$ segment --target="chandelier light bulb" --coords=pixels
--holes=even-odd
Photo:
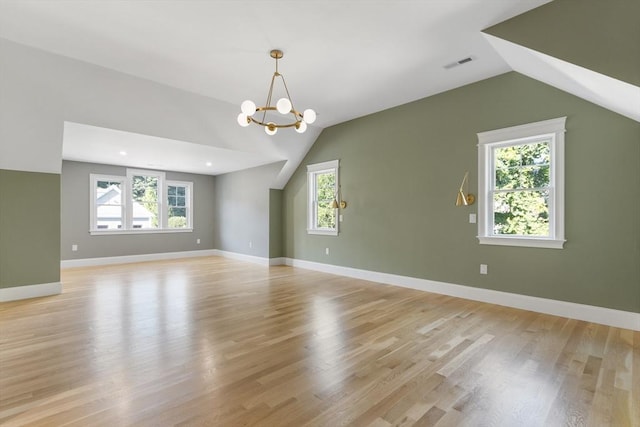
[[[289,99],[285,98],[280,98],[282,99],[279,99],[276,105],[277,111],[281,114],[285,115],[289,113],[290,112],[292,108],[292,104]]]
[[[238,124],[244,128],[246,128],[251,122],[245,113],[241,113],[239,114],[238,115]]]
[[[249,126],[250,122],[247,115],[243,113],[240,113],[237,117],[237,121],[240,126],[245,127]]]
[[[315,122],[316,118],[316,114],[314,110],[310,109],[306,109],[303,113],[303,119],[306,123],[311,124]]]
[[[266,133],[271,136],[275,135],[277,133],[277,129],[274,123],[270,122],[270,124],[269,122],[265,128],[264,128]]]
[[[241,110],[245,115],[250,117],[251,116],[256,112],[256,106],[254,102],[250,100],[245,100],[241,105]]]
[[[302,121],[301,121],[297,123],[295,127],[296,132],[300,133],[304,133],[306,131],[307,127],[307,126],[306,122]]]

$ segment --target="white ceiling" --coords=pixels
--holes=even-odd
[[[543,4],[549,0],[373,0],[275,1],[165,0],[161,1],[57,0],[0,0],[0,37],[62,55],[217,99],[229,107],[228,127],[238,127],[235,118],[241,102],[248,98],[262,105],[275,64],[267,54],[272,48],[281,48],[285,54],[279,65],[297,109],[314,108],[318,114],[318,120],[307,134],[301,135],[284,128],[273,138],[247,129],[229,129],[228,135],[247,135],[246,140],[213,141],[203,152],[198,145],[185,142],[180,147],[183,156],[192,156],[201,167],[203,157],[214,156],[224,164],[225,151],[230,155],[228,167],[191,171],[214,174],[281,160],[288,160],[280,180],[282,186],[315,140],[322,128],[428,96],[509,71],[510,67],[482,35],[481,30]],[[91,144],[106,144],[111,151],[115,145],[143,144],[144,137],[111,132],[113,138],[105,138],[106,130],[97,128]],[[149,152],[139,160],[130,148],[127,160],[132,166],[144,167],[148,164],[166,164],[166,170],[189,170],[185,159],[180,167],[171,165],[171,159],[149,158]],[[65,131],[64,158],[91,161],[81,140],[67,139]],[[72,124],[70,134],[87,139],[90,127],[81,128]],[[470,56],[474,58],[472,62],[447,70],[445,65]],[[265,137],[274,139],[272,143],[264,144]]]

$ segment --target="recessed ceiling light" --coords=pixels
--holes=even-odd
[[[127,155],[126,151],[120,151],[119,154],[123,156],[126,156]]]
[[[212,162],[206,162],[206,166],[208,167],[212,166]]]

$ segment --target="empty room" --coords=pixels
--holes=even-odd
[[[640,29],[638,0],[272,0],[0,0],[0,426],[640,426]]]

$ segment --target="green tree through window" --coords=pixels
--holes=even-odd
[[[336,177],[334,172],[316,173],[317,219],[316,228],[327,228],[331,229],[335,228],[335,209],[330,206],[335,196],[335,179]]]
[[[550,173],[550,151],[548,142],[516,145],[498,148],[494,149],[495,178],[493,197],[494,225],[494,235],[506,234],[544,236],[549,236],[549,195]]]
[[[158,228],[159,224],[159,214],[158,191],[158,177],[154,176],[134,175],[132,183],[132,197],[133,201],[141,205],[152,215],[150,227],[154,228]]]
[[[339,160],[332,160],[307,166],[307,184],[308,188],[307,195],[308,199],[307,224],[307,233],[312,234],[337,236],[338,232],[337,209],[333,208],[331,205],[336,195],[337,186],[339,181]]]
[[[168,187],[168,228],[186,228],[188,225],[187,214],[188,198],[186,186],[170,185]]]

